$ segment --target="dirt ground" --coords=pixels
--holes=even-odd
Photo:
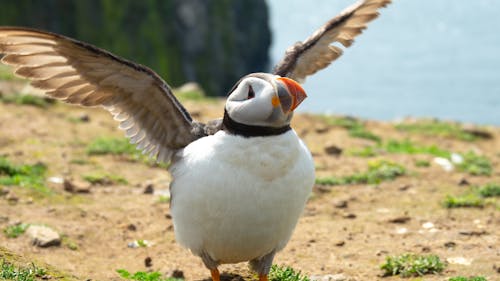
[[[20,187],[4,187],[20,199],[15,203],[8,203],[5,197],[0,197],[0,229],[17,222],[48,225],[63,235],[63,244],[58,247],[40,248],[32,246],[27,235],[12,239],[0,234],[0,245],[16,253],[48,263],[85,280],[121,280],[115,270],[125,269],[131,272],[154,270],[164,273],[181,270],[187,280],[201,280],[209,278],[209,273],[198,258],[176,244],[168,204],[160,201],[158,193],[167,190],[171,177],[164,168],[154,167],[119,156],[89,156],[84,152],[89,142],[101,136],[122,136],[111,116],[101,109],[85,109],[57,103],[46,108],[0,103],[0,154],[15,163],[31,163],[42,162],[48,165],[47,177],[62,177],[80,180],[83,174],[103,172],[125,178],[129,184],[94,185],[88,194],[74,194],[64,191],[60,184],[48,183],[55,195],[40,197]],[[373,159],[387,159],[404,165],[409,171],[408,175],[376,185],[343,185],[331,187],[315,187],[311,197],[288,246],[276,256],[275,263],[290,266],[309,275],[343,274],[350,280],[395,280],[401,277],[381,277],[380,265],[387,255],[395,255],[408,252],[436,254],[450,263],[441,275],[428,275],[418,280],[443,280],[456,275],[482,275],[491,280],[499,280],[500,254],[500,212],[498,207],[446,209],[441,204],[447,194],[459,195],[467,188],[458,184],[464,179],[473,185],[500,182],[500,128],[486,127],[494,139],[470,142],[440,137],[425,137],[395,130],[393,123],[366,121],[367,129],[385,139],[410,139],[423,144],[435,144],[444,149],[459,152],[475,151],[487,156],[493,162],[493,176],[472,176],[459,171],[447,172],[433,162],[433,155],[384,154]],[[325,148],[335,145],[344,151],[373,144],[372,141],[350,137],[345,128],[329,126],[319,117],[305,114],[297,114],[292,125],[312,151],[316,163],[318,176],[341,176],[365,170],[370,159],[342,154],[337,156],[326,153]],[[223,102],[187,102],[186,105],[196,119],[205,120],[221,116]],[[248,275],[246,264],[220,266],[223,272]],[[145,248],[128,248],[128,243],[139,239],[148,240],[153,245]],[[415,159],[430,160],[431,167],[417,167],[414,163]],[[153,185],[156,194],[143,194],[148,183]],[[89,122],[73,122],[85,115],[89,117]],[[147,268],[144,261],[149,257],[153,265]]]

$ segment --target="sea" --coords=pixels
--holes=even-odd
[[[369,24],[364,33],[357,37],[353,46],[344,50],[344,54],[329,67],[308,78],[304,87],[309,96],[299,108],[303,112],[347,115],[378,120],[397,120],[408,117],[424,117],[486,125],[500,125],[500,0],[394,0],[390,6],[381,10],[381,16]],[[319,27],[356,0],[268,0],[273,38],[271,53],[273,65],[281,59],[287,47],[306,38]]]

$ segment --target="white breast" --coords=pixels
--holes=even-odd
[[[174,180],[171,187],[172,201],[171,209],[176,237],[179,243],[188,248],[195,254],[200,255],[205,252],[213,259],[221,263],[233,263],[250,260],[264,255],[274,250],[279,251],[285,246],[289,239],[311,191],[314,181],[314,165],[309,152],[293,130],[278,136],[246,138],[230,135],[222,131],[214,135],[200,139],[187,146],[179,155],[182,159],[171,166],[171,170]]]

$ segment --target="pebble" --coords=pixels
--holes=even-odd
[[[313,281],[345,281],[352,280],[345,275],[341,273],[340,274],[336,274],[320,275],[316,275],[310,276],[310,280]]]
[[[334,201],[333,204],[335,208],[347,208],[348,206],[348,201],[346,200],[336,200],[338,201]]]
[[[458,183],[459,186],[469,186],[470,184],[470,183],[466,178],[462,178]]]
[[[146,181],[144,185],[143,194],[154,194],[154,184],[150,181]]]
[[[41,247],[59,246],[61,243],[61,238],[59,234],[55,231],[47,226],[35,225],[30,225],[27,230],[26,233],[30,236],[32,240],[32,244],[36,246]]]
[[[185,279],[185,277],[183,271],[178,269],[175,269],[171,272],[170,277],[180,279]]]
[[[388,220],[389,223],[402,224],[404,224],[411,220],[411,217],[407,216],[401,216],[399,217],[393,218]]]
[[[152,265],[152,258],[150,257],[146,257],[144,261],[145,267],[151,267]]]
[[[91,189],[91,184],[87,182],[79,181],[75,181],[67,179],[64,179],[64,184],[63,182],[64,190],[69,192],[72,193],[90,193]]]
[[[339,147],[335,145],[331,145],[324,148],[325,152],[329,155],[336,156],[340,156],[342,154],[343,150]]]
[[[471,265],[472,261],[472,259],[468,259],[463,257],[449,257],[451,258],[447,258],[446,261],[451,264],[466,265],[468,266]]]
[[[352,213],[347,213],[343,215],[343,218],[350,219],[354,219],[358,216],[356,214]]]
[[[18,202],[19,200],[19,198],[14,192],[10,191],[5,197],[6,200],[10,203],[14,204]]]
[[[457,244],[455,242],[451,241],[444,243],[444,246],[447,248],[455,248]]]

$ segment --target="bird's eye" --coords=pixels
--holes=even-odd
[[[247,99],[251,99],[255,97],[255,93],[252,87],[250,85],[248,89],[248,94]]]

